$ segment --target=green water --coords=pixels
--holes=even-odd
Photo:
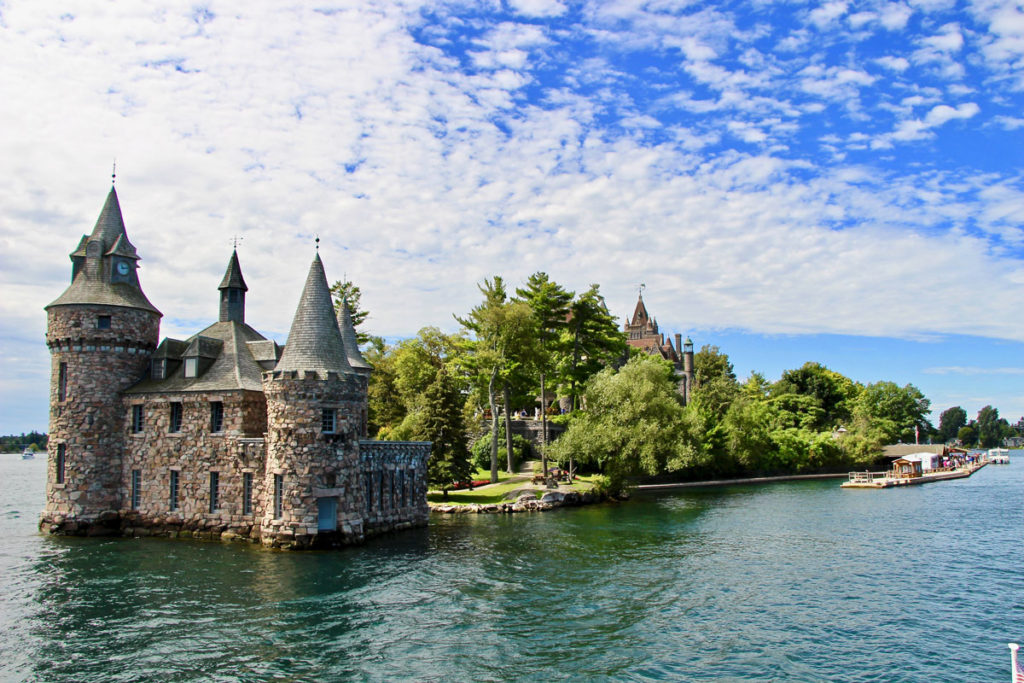
[[[363,547],[339,552],[288,554],[239,545],[158,540],[45,538],[35,533],[46,463],[0,455],[0,679],[52,681],[560,680],[999,681],[1008,679],[1008,641],[1024,641],[1024,453],[1014,452],[1011,466],[989,466],[970,478],[899,490],[842,492],[835,481],[747,486],[638,497],[629,503],[533,514],[434,518],[429,528],[376,539]]]

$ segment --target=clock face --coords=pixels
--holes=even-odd
[[[117,272],[121,275],[127,275],[129,271],[129,266],[125,261],[121,261],[117,263]]]

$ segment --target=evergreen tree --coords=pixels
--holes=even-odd
[[[463,400],[455,380],[442,368],[436,372],[435,380],[425,391],[420,439],[432,441],[431,454],[428,465],[428,480],[434,486],[441,488],[445,495],[453,484],[469,481],[472,470],[461,408]]]
[[[572,409],[578,409],[578,393],[587,380],[598,371],[623,357],[626,346],[625,334],[619,330],[616,320],[608,312],[604,298],[599,292],[599,285],[593,283],[588,290],[576,298],[570,306],[570,315],[565,333],[567,345],[572,350],[566,357],[564,372],[568,386]]]
[[[569,314],[569,307],[574,295],[550,279],[546,273],[536,272],[529,277],[525,287],[517,289],[517,296],[528,304],[533,312],[537,329],[537,345],[536,364],[539,373],[542,411],[542,466],[544,475],[547,476],[547,462],[546,447],[548,442],[546,377],[551,372],[560,331],[566,328]]]
[[[360,327],[368,316],[368,311],[362,310],[360,302],[361,296],[360,288],[348,280],[343,281],[336,281],[330,288],[334,303],[335,310],[339,311],[343,301],[347,300],[353,326],[355,330],[358,344],[363,346],[374,338],[368,333],[360,331]]]

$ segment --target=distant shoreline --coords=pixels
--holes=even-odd
[[[727,486],[731,485],[767,483],[783,481],[830,479],[844,479],[848,477],[848,473],[826,473],[824,474],[790,475],[713,480],[659,484],[645,484],[632,487],[633,490],[644,491],[652,491],[682,488],[709,487]]]

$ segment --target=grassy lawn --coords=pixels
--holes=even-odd
[[[474,481],[483,480],[490,480],[490,469],[485,469],[479,468],[474,471],[471,477]],[[507,473],[502,467],[499,462],[498,479],[498,483],[503,482],[516,475]]]
[[[529,482],[518,481],[514,482],[501,483],[481,489],[454,491],[449,492],[448,499],[444,501],[443,494],[439,491],[430,491],[427,495],[428,502],[439,503],[464,504],[493,504],[503,502],[506,495],[511,491],[528,486]]]

